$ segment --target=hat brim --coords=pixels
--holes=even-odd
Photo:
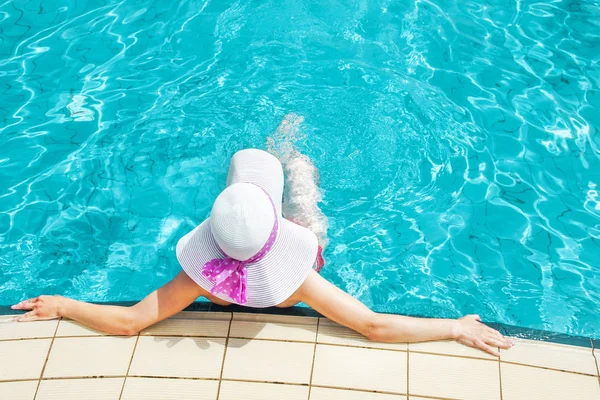
[[[280,226],[276,241],[270,251],[258,262],[247,265],[247,284],[246,288],[247,300],[244,306],[259,308],[263,308],[275,306],[284,302],[302,285],[315,264],[318,247],[318,242],[315,234],[309,230],[285,219],[280,216]],[[185,273],[202,288],[210,292],[214,285],[202,273],[203,265],[212,259],[225,257],[218,247],[210,228],[210,217],[178,241],[176,248],[176,256]],[[235,301],[222,293],[216,296],[228,302],[235,303]]]
[[[282,202],[284,183],[284,175],[282,166],[279,160],[271,154],[265,151],[257,149],[245,149],[235,153],[232,157],[229,168],[226,185],[228,186],[235,183],[253,183],[264,189],[270,196],[274,202],[278,214],[282,214]]]

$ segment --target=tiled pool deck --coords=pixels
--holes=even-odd
[[[380,344],[367,341],[350,331],[323,318],[222,312],[183,312],[132,337],[104,336],[66,319],[28,323],[8,322],[12,316],[0,316],[0,400],[93,399],[220,399],[352,400],[511,399],[600,399],[600,380],[598,369],[599,350],[591,348],[516,339],[516,347],[502,353],[500,358],[450,342],[435,342],[420,344]]]

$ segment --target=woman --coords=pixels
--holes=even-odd
[[[330,319],[361,333],[372,341],[389,342],[412,342],[451,339],[497,356],[497,348],[509,348],[513,343],[496,331],[481,323],[478,315],[469,315],[459,319],[428,319],[376,313],[320,276],[318,272],[323,265],[321,252],[326,243],[326,219],[318,209],[319,192],[315,182],[316,170],[308,158],[298,153],[291,143],[302,119],[290,113],[269,143],[269,150],[277,154],[284,164],[288,177],[288,190],[286,194],[286,219],[282,215],[284,175],[280,161],[270,153],[254,149],[241,150],[232,157],[226,187],[214,202],[209,218],[178,241],[176,255],[182,269],[173,280],[130,307],[96,305],[58,296],[41,296],[20,302],[13,309],[29,311],[15,319],[22,322],[65,317],[77,321],[94,329],[116,335],[135,335],[143,329],[177,313],[201,296],[223,307],[234,303],[256,308],[273,307],[287,308],[303,302]]]

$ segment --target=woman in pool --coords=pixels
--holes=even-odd
[[[375,313],[359,301],[327,281],[317,272],[323,265],[321,251],[326,245],[327,221],[316,203],[320,200],[316,170],[308,158],[300,154],[292,144],[302,118],[290,113],[268,143],[269,150],[278,157],[264,151],[253,149],[239,151],[232,157],[226,187],[214,202],[209,218],[179,240],[176,247],[176,255],[182,269],[174,279],[131,307],[96,305],[57,296],[41,296],[20,302],[13,309],[29,311],[15,319],[23,322],[63,317],[70,318],[97,330],[118,335],[133,335],[145,328],[177,313],[201,296],[224,307],[233,303],[257,308],[274,307],[286,308],[304,302],[323,315],[362,334],[371,340],[385,342],[413,342],[448,339],[498,355],[497,348],[508,348],[513,344],[495,330],[483,324],[478,315],[469,315],[459,319],[430,319]],[[284,176],[282,162],[287,174],[287,191],[283,205]]]

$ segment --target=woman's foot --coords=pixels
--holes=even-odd
[[[301,138],[300,127],[305,118],[294,113],[288,113],[284,118],[272,136],[267,138],[267,148],[268,152],[274,155],[284,164],[292,158],[295,157],[298,152],[295,145]]]

